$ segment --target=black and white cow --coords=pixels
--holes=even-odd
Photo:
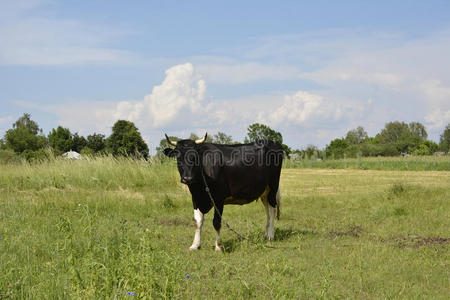
[[[181,182],[187,185],[191,193],[194,210],[194,218],[196,222],[196,230],[193,243],[189,249],[196,250],[200,248],[200,238],[204,215],[211,210],[213,204],[205,189],[205,179],[216,205],[214,212],[213,225],[216,231],[215,251],[221,251],[220,239],[221,217],[225,204],[246,204],[261,198],[266,210],[267,220],[265,235],[267,239],[274,239],[274,223],[275,213],[279,219],[279,210],[281,198],[279,184],[283,155],[281,144],[268,140],[264,140],[247,144],[225,145],[209,143],[205,143],[207,133],[203,139],[194,140],[187,139],[174,142],[166,135],[167,142],[176,148],[164,148],[164,154],[170,157],[176,157],[178,169],[181,177]]]

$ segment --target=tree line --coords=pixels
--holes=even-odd
[[[29,160],[42,159],[49,155],[48,149],[52,150],[53,154],[60,155],[71,150],[86,155],[122,155],[145,158],[149,158],[149,148],[134,123],[126,120],[119,120],[113,125],[111,135],[107,137],[103,134],[93,133],[85,137],[62,126],[52,129],[46,136],[36,122],[32,120],[30,114],[26,113],[15,122],[0,141],[0,160],[4,161],[9,159],[20,158]],[[362,156],[378,156],[419,155],[429,155],[439,151],[448,153],[450,149],[450,124],[447,125],[440,137],[439,144],[429,140],[425,126],[418,122],[407,123],[397,121],[387,123],[380,133],[370,138],[362,126],[347,132],[345,137],[333,139],[324,149],[319,149],[315,146],[311,145],[303,149],[297,149],[293,150],[283,142],[282,134],[266,125],[255,123],[248,126],[244,143],[255,141],[259,139],[269,139],[282,144],[285,154],[290,157],[333,159]],[[207,138],[207,142],[222,144],[231,144],[240,143],[224,132],[219,132]],[[156,155],[160,157],[163,149],[169,146],[165,138],[162,138],[156,148]],[[194,140],[200,138],[192,132],[189,138]],[[170,135],[171,140],[177,141],[182,138]]]
[[[358,127],[347,132],[345,137],[334,139],[327,145],[323,154],[324,156],[337,159],[347,157],[366,156],[388,156],[411,155],[430,155],[439,151],[448,153],[450,146],[450,124],[447,125],[440,137],[439,144],[428,139],[428,135],[425,126],[418,122],[405,123],[405,122],[394,121],[385,124],[385,126],[381,131],[373,137],[369,137],[363,127]]]
[[[8,156],[13,159],[14,155],[28,160],[32,160],[45,158],[49,153],[47,149],[51,149],[54,154],[59,155],[69,151],[74,151],[86,155],[101,154],[128,155],[147,158],[149,154],[149,149],[142,137],[138,129],[131,121],[119,120],[113,125],[111,134],[108,138],[104,134],[94,133],[86,137],[82,136],[77,133],[73,133],[67,128],[60,126],[51,130],[47,136],[44,135],[42,130],[35,121],[32,120],[30,114],[26,113],[13,124],[11,129],[7,130],[4,136],[0,141],[0,147],[3,151],[3,156]]]

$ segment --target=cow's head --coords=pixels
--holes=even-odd
[[[169,144],[176,147],[174,149],[170,148],[164,149],[164,154],[169,157],[176,157],[178,169],[181,177],[181,182],[188,185],[194,182],[202,179],[201,170],[201,151],[200,147],[202,143],[204,143],[207,137],[207,132],[202,139],[194,140],[187,139],[178,141],[173,141],[165,134],[166,138]]]

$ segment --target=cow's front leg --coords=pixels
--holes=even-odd
[[[221,218],[222,219],[221,217],[223,212],[223,205],[224,204],[216,206],[214,212],[213,225],[215,229],[216,233],[215,250],[216,251],[222,251],[222,247],[220,241]]]
[[[189,250],[197,250],[200,248],[201,238],[201,230],[203,223],[204,218],[204,214],[197,208],[198,209],[194,209],[194,217],[196,224],[196,229],[194,238],[193,243],[189,248]]]
[[[262,202],[265,208],[267,218],[265,230],[265,234],[264,235],[265,239],[268,239],[269,235],[270,218],[269,209],[269,204],[267,200],[267,198],[261,198]]]
[[[267,219],[266,224],[264,237],[269,240],[273,240],[274,238],[274,221],[276,212],[276,208],[271,206],[266,198],[262,198],[263,205],[265,206],[266,213]]]

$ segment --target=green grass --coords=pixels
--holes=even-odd
[[[225,253],[214,253],[213,213],[207,214],[202,237],[202,248],[196,252],[188,252],[194,233],[190,195],[182,186],[174,162],[161,164],[129,159],[106,158],[79,161],[53,160],[45,164],[0,165],[0,298],[65,299],[133,298],[127,292],[135,292],[135,298],[267,298],[385,298],[446,299],[450,291],[450,172],[443,171],[411,172],[399,171],[308,169],[283,169],[281,180],[283,198],[281,220],[276,223],[275,241],[268,243],[263,240],[265,221],[264,209],[260,201],[244,206],[225,206],[224,218],[231,226],[255,241],[258,245],[241,240],[223,226],[222,240],[225,248]],[[263,248],[266,244],[279,247],[275,249]]]
[[[398,157],[365,157],[359,158],[333,159],[317,160],[311,159],[285,160],[284,165],[285,168],[308,168],[331,169],[349,169],[372,170],[387,170],[410,171],[450,171],[450,155],[445,156],[420,156]]]

